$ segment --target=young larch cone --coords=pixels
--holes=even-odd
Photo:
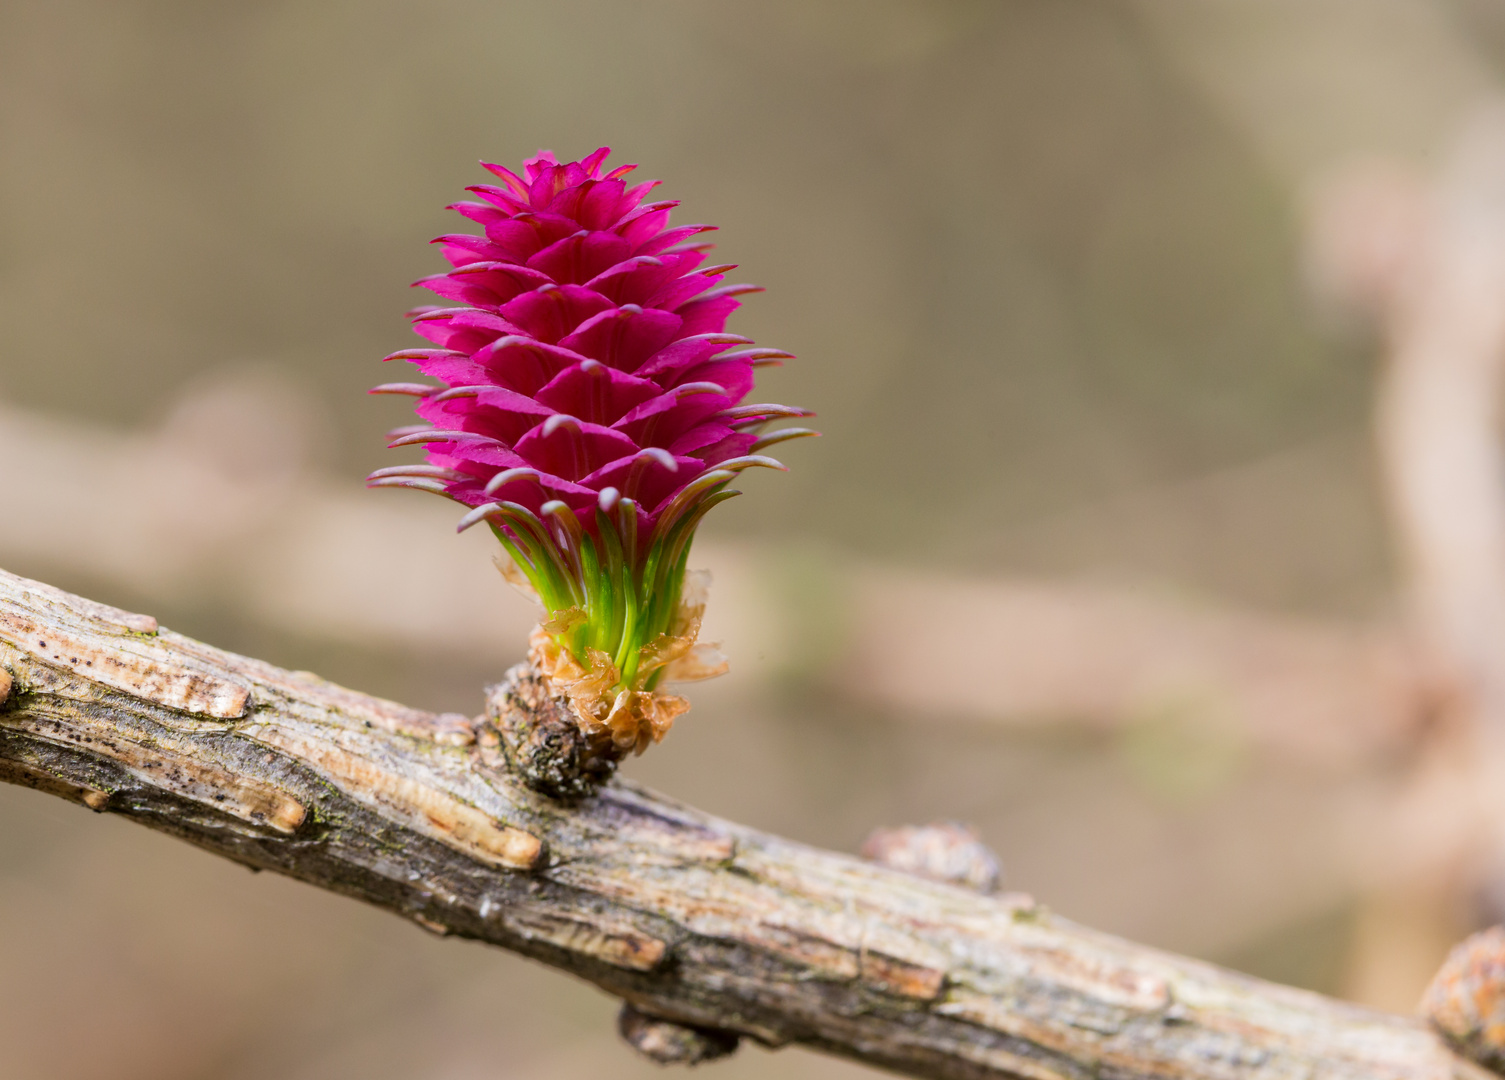
[[[669,226],[673,201],[644,202],[657,181],[627,186],[631,164],[606,171],[604,147],[578,162],[560,164],[546,151],[525,162],[523,173],[483,163],[501,182],[470,187],[477,199],[450,207],[483,227],[484,235],[452,234],[437,239],[453,270],[415,282],[457,306],[425,307],[410,313],[416,331],[435,347],[402,350],[386,358],[410,361],[437,383],[389,383],[372,392],[415,396],[421,425],[392,432],[391,447],[424,446],[428,462],[381,469],[371,475],[369,485],[410,487],[441,494],[468,507],[459,529],[486,522],[511,558],[503,573],[536,594],[547,614],[530,642],[530,661],[570,704],[583,733],[608,756],[619,757],[660,739],[688,703],[659,689],[661,683],[720,674],[726,662],[698,640],[705,582],[685,570],[694,530],[709,508],[737,494],[726,486],[743,468],[784,466],[761,452],[775,443],[815,433],[798,426],[762,433],[770,421],[811,414],[785,405],[745,404],[757,369],[791,357],[725,330],[726,320],[753,286],[722,283],[731,265],[706,266],[705,225]]]

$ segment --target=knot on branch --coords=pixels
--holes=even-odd
[[[861,847],[860,854],[865,858],[890,868],[923,877],[958,885],[986,894],[994,893],[1000,884],[1001,870],[996,855],[981,842],[972,828],[958,822],[937,822],[929,825],[874,829]]]
[[[1421,1004],[1422,1012],[1434,1027],[1465,1056],[1497,1073],[1505,1074],[1505,927],[1497,926],[1471,936],[1454,948],[1426,991]]]
[[[609,733],[589,735],[578,722],[568,700],[553,692],[547,678],[530,664],[518,664],[509,670],[501,683],[489,688],[487,695],[487,718],[497,737],[493,740],[482,735],[483,752],[490,746],[499,747],[508,770],[531,789],[570,804],[592,795],[611,778],[628,749],[616,746]]]
[[[624,1040],[649,1059],[661,1065],[681,1064],[694,1065],[733,1054],[739,1044],[739,1036],[733,1032],[691,1026],[646,1015],[629,1004],[624,1004],[618,1016],[618,1029]]]

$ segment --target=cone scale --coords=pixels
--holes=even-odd
[[[688,703],[660,685],[720,674],[726,662],[697,640],[705,599],[705,576],[686,569],[695,530],[707,510],[738,493],[728,486],[744,468],[785,468],[763,451],[779,442],[815,433],[799,426],[765,431],[771,423],[811,415],[800,408],[747,402],[757,369],[792,357],[726,330],[727,320],[754,286],[725,283],[731,265],[707,265],[706,225],[670,225],[674,201],[647,201],[657,181],[628,185],[632,164],[607,169],[607,147],[578,162],[560,163],[546,151],[525,162],[521,173],[483,162],[498,182],[470,187],[475,199],[450,206],[483,230],[437,238],[452,269],[416,282],[448,303],[410,311],[414,329],[429,345],[391,354],[433,381],[386,383],[372,392],[413,396],[421,424],[393,431],[390,447],[423,447],[426,462],[380,469],[367,480],[372,487],[409,487],[442,495],[464,506],[460,529],[486,523],[505,551],[504,574],[537,597],[546,613],[530,642],[530,660],[552,690],[567,699],[580,730],[605,754],[620,756],[660,739]]]

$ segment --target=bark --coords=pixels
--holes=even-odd
[[[483,717],[435,716],[205,646],[115,610],[0,572],[0,722],[0,777],[132,818],[249,866],[278,872],[385,907],[438,933],[453,933],[505,947],[587,979],[633,1006],[622,1025],[640,1042],[662,1046],[674,1037],[651,1022],[668,1019],[707,1037],[733,1032],[775,1046],[796,1042],[918,1077],[1031,1079],[1131,1078],[1438,1080],[1489,1075],[1452,1054],[1421,1021],[1377,1013],[1126,942],[1061,920],[1024,895],[988,896],[781,839],[711,817],[620,779],[571,807],[527,788],[509,772],[496,723],[554,707],[528,668],[513,668]]]

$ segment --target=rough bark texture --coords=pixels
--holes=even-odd
[[[390,909],[432,930],[485,940],[572,972],[623,998],[639,1014],[706,1031],[737,1033],[773,1046],[796,1042],[916,1076],[1029,1080],[1132,1078],[1437,1080],[1488,1075],[1456,1056],[1421,1021],[1379,1014],[1132,944],[1067,923],[1020,894],[994,898],[773,837],[711,817],[618,779],[572,807],[515,782],[495,720],[544,708],[548,696],[526,668],[515,668],[493,693],[486,717],[434,716],[205,646],[118,611],[0,572],[0,665],[13,683],[0,697],[0,777],[140,821],[252,867],[274,870]],[[660,1042],[675,1035],[633,1020],[641,1038]]]

